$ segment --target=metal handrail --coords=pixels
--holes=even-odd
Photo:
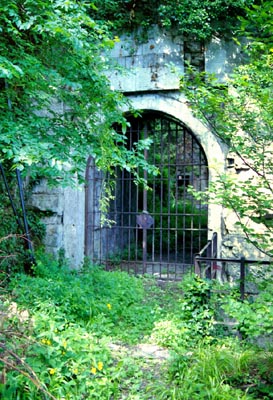
[[[217,262],[228,263],[236,263],[240,264],[240,296],[241,300],[244,300],[246,291],[245,289],[246,264],[256,264],[269,265],[273,263],[273,261],[266,260],[262,261],[251,259],[246,259],[245,257],[237,258],[227,258],[217,257],[217,233],[214,233],[212,239],[201,249],[199,253],[194,256],[194,263],[195,273],[201,277],[202,273],[201,268],[201,261],[206,262],[206,272],[209,272],[207,278],[212,279],[213,277],[212,269],[215,268],[217,272]],[[206,250],[207,256],[202,255]]]

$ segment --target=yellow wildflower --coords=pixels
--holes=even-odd
[[[65,340],[63,340],[62,345],[66,350],[67,347],[67,341]]]
[[[92,367],[91,369],[91,373],[94,374],[96,374],[96,370],[97,371],[95,367]]]
[[[48,339],[43,338],[42,340],[41,338],[41,343],[48,345],[51,345],[51,341]]]
[[[73,374],[77,375],[79,372],[78,368],[74,368],[72,372],[73,372]]]
[[[99,361],[97,367],[100,372],[103,368],[103,362],[100,361],[100,363]]]
[[[109,303],[108,302],[107,307],[110,311],[112,309],[112,305]]]
[[[49,371],[50,376],[51,375],[54,375],[56,372],[56,368],[51,368]]]

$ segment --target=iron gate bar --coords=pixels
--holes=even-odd
[[[147,259],[147,229],[145,225],[143,228],[142,251],[143,251],[143,272],[146,273],[147,271],[147,265],[146,267]],[[147,190],[144,186],[143,193],[143,213],[148,213],[147,204]],[[145,122],[144,127],[144,140],[146,140],[148,135],[147,132],[147,122]],[[148,159],[148,151],[145,147],[144,152],[144,159],[147,163]],[[148,177],[146,168],[143,172],[144,176],[144,181],[147,182]]]

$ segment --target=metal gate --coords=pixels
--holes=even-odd
[[[144,153],[149,162],[157,166],[160,172],[158,176],[148,176],[143,172],[144,176],[148,182],[150,191],[135,185],[133,176],[125,170],[116,171],[115,193],[108,215],[108,219],[113,222],[111,226],[101,226],[101,216],[99,208],[99,199],[102,194],[103,176],[94,166],[90,157],[87,169],[86,210],[86,254],[92,262],[104,265],[108,269],[120,269],[137,274],[150,273],[162,279],[180,279],[183,273],[193,270],[194,256],[207,242],[207,207],[193,197],[189,190],[190,186],[202,191],[207,187],[208,177],[208,170],[206,157],[203,150],[194,135],[179,122],[160,113],[146,112],[140,118],[127,117],[130,124],[127,134],[129,146],[141,139],[149,136],[154,142],[149,150]]]

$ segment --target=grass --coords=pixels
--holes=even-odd
[[[97,267],[87,265],[80,271],[70,271],[64,266],[60,268],[54,260],[44,259],[39,261],[34,276],[19,274],[12,277],[8,287],[2,288],[0,323],[0,363],[2,370],[0,378],[0,394],[4,400],[29,400],[52,399],[64,400],[101,399],[126,399],[130,400],[161,399],[191,400],[198,399],[216,400],[243,399],[273,399],[273,353],[244,343],[233,337],[222,336],[213,322],[214,314],[208,303],[208,283],[191,277],[186,278],[184,282],[166,284],[163,290],[152,277],[134,277],[122,272],[107,272]]]

